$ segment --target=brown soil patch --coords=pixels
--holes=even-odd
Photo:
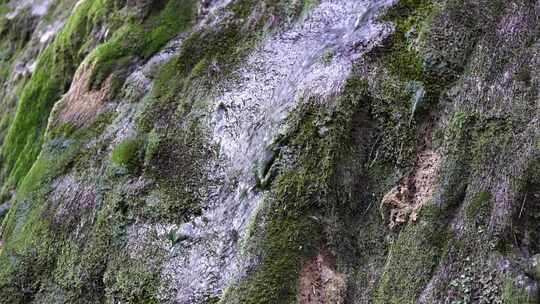
[[[340,274],[335,271],[335,261],[331,253],[327,249],[322,248],[317,255],[306,263],[301,270],[300,275],[298,293],[298,300],[300,304],[340,304],[344,303],[345,290],[346,284],[344,275]]]
[[[413,171],[406,177],[401,180],[399,184],[390,190],[383,198],[381,204],[381,208],[390,207],[389,227],[392,229],[409,220],[413,222],[417,220],[418,213],[421,208],[431,197],[433,193],[433,183],[438,171],[440,163],[440,155],[430,150],[426,150],[418,155]]]
[[[110,94],[112,80],[112,76],[108,77],[103,84],[101,89],[97,90],[91,90],[89,83],[92,68],[84,67],[77,71],[75,75],[69,90],[57,104],[55,110],[55,125],[59,125],[63,123],[70,123],[78,128],[84,126],[95,118],[103,107]]]

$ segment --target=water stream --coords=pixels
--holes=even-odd
[[[220,150],[218,163],[210,167],[214,178],[224,181],[221,187],[214,190],[206,204],[203,216],[179,227],[179,232],[189,237],[190,241],[183,244],[179,253],[167,263],[162,274],[165,279],[175,282],[176,302],[185,303],[197,303],[209,295],[219,294],[241,271],[242,262],[238,252],[238,243],[257,207],[263,202],[264,192],[254,190],[254,165],[268,160],[268,148],[278,135],[288,114],[293,107],[310,97],[315,97],[322,101],[331,102],[330,97],[339,92],[350,74],[353,62],[369,51],[391,33],[392,27],[374,20],[379,12],[392,4],[393,0],[371,1],[339,0],[323,1],[303,20],[289,29],[266,39],[248,57],[245,63],[234,74],[228,82],[220,86],[224,90],[211,103],[215,109],[212,120],[214,141]]]

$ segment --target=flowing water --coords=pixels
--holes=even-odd
[[[198,303],[210,296],[219,294],[240,274],[245,266],[239,253],[239,244],[255,211],[264,201],[264,192],[256,191],[254,173],[256,165],[271,161],[272,153],[269,149],[283,127],[289,111],[307,98],[314,97],[323,102],[331,102],[330,97],[340,92],[351,72],[352,64],[388,36],[393,29],[390,25],[375,21],[377,14],[392,4],[392,0],[372,1],[328,0],[323,1],[298,23],[285,31],[267,38],[249,55],[245,62],[226,83],[219,85],[222,89],[210,103],[214,109],[211,124],[214,142],[219,148],[218,161],[208,166],[209,174],[221,185],[211,190],[202,216],[179,227],[165,227],[162,232],[172,229],[187,237],[177,249],[171,248],[171,257],[162,270],[162,279],[167,282],[164,294],[174,294],[173,302],[186,303]]]

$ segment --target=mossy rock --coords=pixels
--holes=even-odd
[[[144,140],[137,138],[132,138],[130,139],[126,139],[124,140],[116,146],[114,148],[111,155],[111,159],[115,164],[126,167],[130,169],[133,169],[141,165],[141,161],[142,153],[144,146]]]
[[[83,2],[77,7],[55,39],[38,57],[36,68],[30,80],[25,84],[20,96],[16,112],[2,146],[3,166],[2,173],[7,177],[2,189],[4,193],[19,185],[32,166],[39,154],[43,143],[49,115],[54,105],[69,88],[75,71],[84,58],[87,52],[86,47],[93,42],[92,31],[107,22],[108,18],[118,5],[115,0],[90,0]]]
[[[480,192],[476,193],[470,202],[467,206],[465,210],[465,214],[468,221],[473,221],[478,218],[487,216],[488,209],[490,205],[489,204],[491,197],[491,193],[483,191],[485,192]]]

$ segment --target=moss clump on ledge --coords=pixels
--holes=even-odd
[[[132,169],[141,163],[142,153],[144,142],[143,140],[137,138],[133,139],[125,139],[114,148],[111,156],[111,160],[118,165],[125,166]]]

